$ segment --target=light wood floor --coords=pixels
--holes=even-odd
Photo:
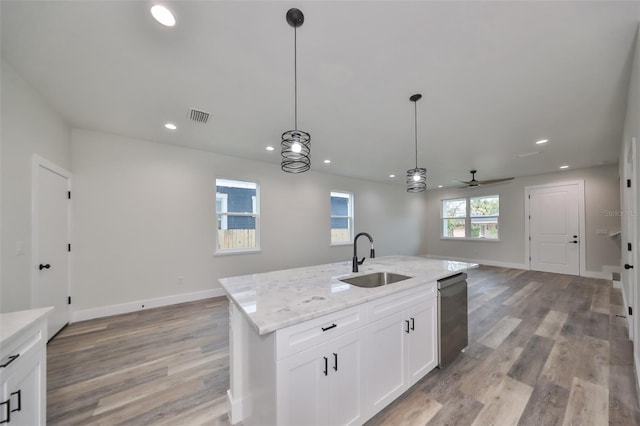
[[[445,369],[433,371],[387,408],[369,421],[366,425],[517,425],[640,425],[640,410],[636,388],[631,343],[627,338],[627,327],[621,293],[608,281],[493,267],[482,267],[469,272],[470,346],[456,361]],[[229,386],[228,359],[228,316],[226,299],[218,298],[72,324],[49,343],[48,351],[48,425],[170,425],[227,424],[225,393]]]

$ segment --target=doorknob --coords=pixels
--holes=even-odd
[[[576,244],[579,242],[576,240],[572,241],[568,242],[570,243]]]
[[[634,265],[625,264],[624,267],[626,270],[635,268],[632,266]]]
[[[39,266],[39,270],[46,269],[50,269],[51,267],[51,265],[49,264],[40,264]]]

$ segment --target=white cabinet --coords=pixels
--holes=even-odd
[[[376,378],[367,387],[367,399],[371,415],[377,413],[423,377],[437,365],[437,318],[436,313],[437,299],[434,291],[420,289],[370,303],[370,316],[379,319],[368,326],[367,331],[367,371]]]
[[[12,426],[33,426],[46,424],[46,319],[44,317],[15,333],[9,339],[4,339],[8,333],[3,329],[3,340],[0,346],[0,423]],[[13,322],[12,314],[3,314],[2,321]]]
[[[244,315],[232,303],[230,308],[231,356],[231,388],[228,393],[232,423],[243,422],[246,426],[257,425],[360,425],[385,407],[436,366],[437,360],[436,353],[437,302],[434,282],[422,286],[399,292],[352,307],[262,335],[258,334]]]
[[[367,345],[369,349],[367,353],[367,369],[375,380],[371,380],[367,389],[367,397],[372,415],[381,410],[403,393],[406,388],[406,357],[407,359],[404,331],[404,313],[398,313],[386,317],[375,322],[369,326],[367,334]]]
[[[407,387],[410,387],[423,377],[437,365],[437,298],[432,298],[424,302],[413,306],[408,310],[405,322],[405,340],[407,360]]]
[[[278,425],[338,425],[361,424],[364,420],[364,398],[363,355],[364,343],[361,330],[357,330],[334,338],[320,345],[280,360],[277,365],[278,411]]]

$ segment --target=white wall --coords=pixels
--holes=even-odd
[[[620,265],[620,248],[619,239],[612,239],[608,236],[596,235],[596,229],[608,229],[610,232],[620,230],[620,218],[614,215],[607,215],[606,211],[620,210],[618,167],[614,165],[568,171],[544,175],[524,177],[502,184],[472,189],[446,189],[428,192],[426,221],[429,225],[423,237],[427,242],[427,255],[431,256],[478,260],[485,263],[525,268],[525,205],[524,201],[525,187],[550,183],[581,179],[585,180],[586,228],[586,239],[582,246],[586,251],[586,270],[597,275],[602,273],[602,266]],[[500,195],[500,242],[476,241],[456,241],[440,239],[440,203],[442,199],[496,194]]]
[[[397,254],[417,254],[422,251],[420,230],[424,196],[406,193],[403,187],[346,178],[313,172],[297,175],[283,173],[277,164],[262,163],[91,131],[73,129],[72,134],[72,160],[74,176],[73,214],[74,220],[72,291],[74,311],[218,288],[217,278],[338,261],[350,261],[353,246],[330,247],[330,190],[353,191],[355,199],[355,231],[368,231],[373,236],[378,256]],[[261,197],[261,253],[215,256],[215,177],[259,181]],[[361,256],[368,255],[368,242],[361,240]],[[184,284],[178,285],[178,276],[184,276]]]
[[[62,119],[29,84],[24,81],[4,59],[0,59],[1,114],[0,147],[0,204],[2,208],[1,222],[0,281],[0,312],[8,312],[31,308],[31,188],[32,156],[36,154],[66,169],[70,169],[70,129]],[[16,255],[16,247],[19,242],[24,243],[24,255]]]

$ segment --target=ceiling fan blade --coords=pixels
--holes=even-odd
[[[485,180],[477,181],[478,184],[482,185],[486,185],[499,183],[509,181],[514,179],[514,177],[510,177],[508,178],[504,178],[489,180]]]
[[[457,182],[467,185],[471,185],[475,182],[473,181],[468,181],[454,180]]]

